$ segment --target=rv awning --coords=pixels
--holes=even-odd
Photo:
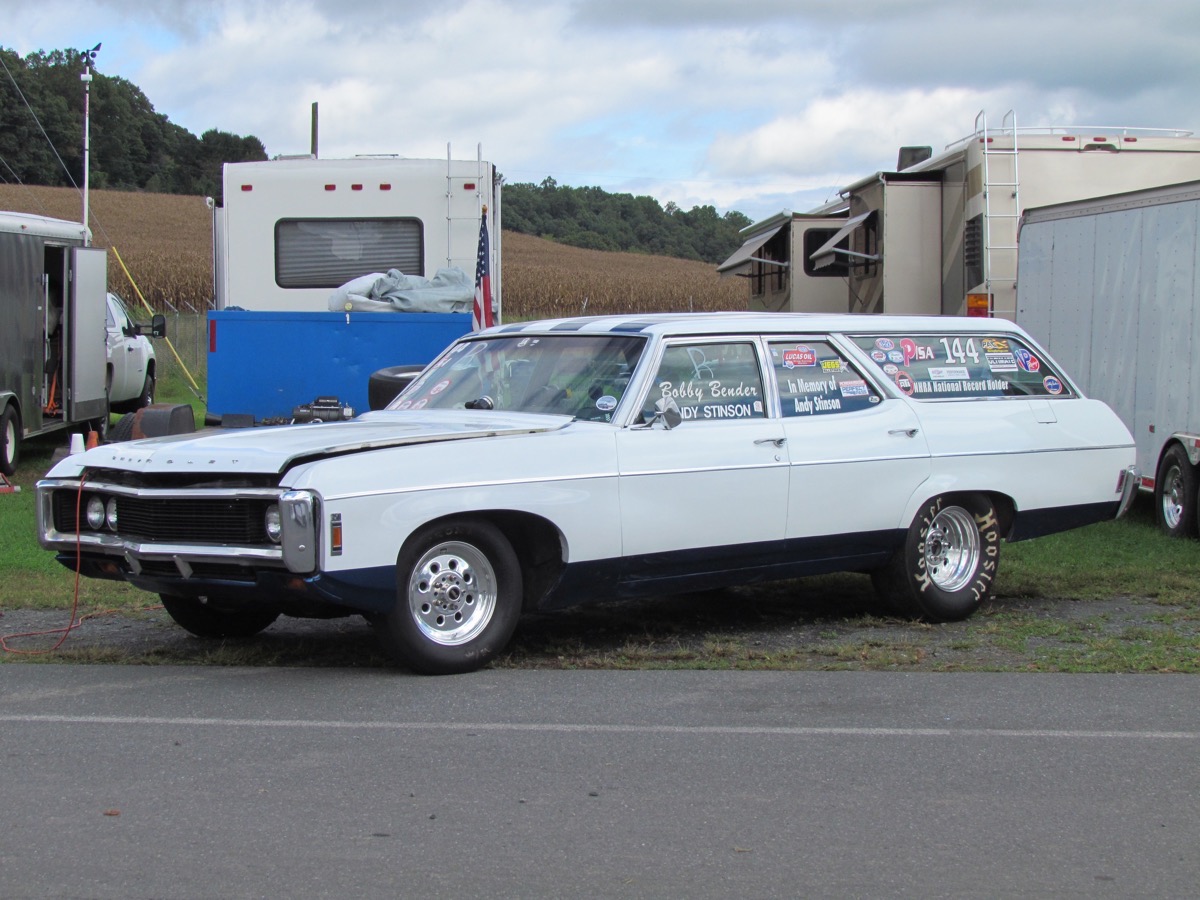
[[[734,274],[738,274],[738,270],[749,266],[755,256],[767,242],[773,238],[784,226],[782,224],[768,231],[760,233],[749,239],[734,253],[717,268],[717,273],[723,276]],[[780,266],[784,263],[775,263]]]
[[[815,269],[821,269],[836,262],[838,255],[862,258],[875,259],[875,257],[866,257],[838,247],[837,245],[857,229],[862,226],[875,214],[875,210],[872,210],[849,219],[832,237],[809,257]]]

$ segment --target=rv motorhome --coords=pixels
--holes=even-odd
[[[717,268],[722,274],[747,277],[752,310],[993,316],[1013,320],[1016,315],[1017,229],[1023,209],[1200,178],[1200,139],[1183,130],[1079,127],[1021,128],[1010,111],[997,129],[990,128],[982,111],[972,133],[934,156],[930,147],[902,147],[895,172],[877,172],[844,188],[835,201],[805,213],[784,212],[745,228],[743,246]]]

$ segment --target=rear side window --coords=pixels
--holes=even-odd
[[[881,399],[878,393],[828,341],[773,341],[770,345],[771,360],[779,390],[781,412],[784,417],[799,417],[858,411],[878,403]]]
[[[1070,396],[1071,392],[1062,376],[1043,358],[1023,342],[1009,335],[952,334],[899,336],[872,334],[851,338],[904,393],[917,399],[954,399],[975,397],[1030,396]]]

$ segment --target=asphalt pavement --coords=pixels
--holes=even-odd
[[[450,678],[424,678],[387,670],[0,665],[0,898],[418,897],[1195,897],[1200,880],[1200,684],[1194,677],[983,674],[488,671]]]

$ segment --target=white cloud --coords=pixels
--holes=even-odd
[[[1072,123],[1200,127],[1200,101],[1192,87],[1200,74],[1200,5],[1191,0],[1146,0],[1134,6],[1112,0],[1010,0],[1003,4],[950,0],[859,0],[851,7],[815,0],[762,0],[750,7],[719,0],[452,0],[436,5],[421,0],[97,0],[81,6],[68,0],[43,0],[7,7],[4,43],[21,53],[104,42],[98,68],[141,86],[158,111],[197,134],[209,128],[259,136],[272,154],[308,151],[310,103],[319,101],[322,156],[382,152],[441,157],[450,141],[457,156],[472,156],[477,142],[511,181],[556,180],[650,194],[665,203],[739,208],[753,216],[817,205],[838,187],[895,163],[899,145],[942,146],[968,133],[980,108],[997,118],[1012,107],[1023,124]]]

